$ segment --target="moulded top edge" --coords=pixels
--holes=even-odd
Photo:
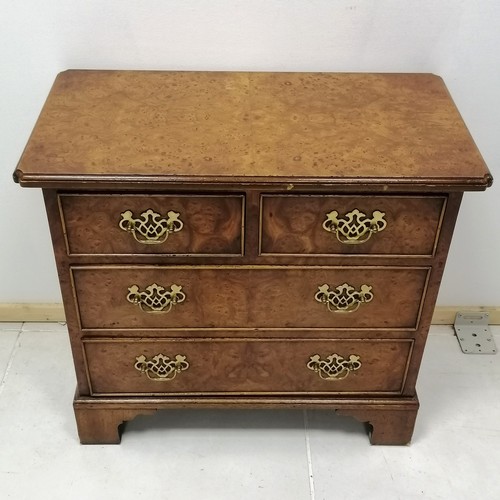
[[[168,188],[179,188],[206,187],[210,188],[233,187],[267,187],[290,192],[302,189],[324,190],[324,189],[353,191],[357,190],[380,191],[425,191],[429,190],[438,191],[483,191],[493,184],[493,177],[489,172],[482,177],[424,178],[399,178],[395,177],[381,178],[332,178],[284,177],[216,176],[175,176],[147,175],[70,175],[24,174],[19,168],[13,174],[14,181],[25,187],[33,187],[63,189],[89,189],[96,190],[114,188],[129,190],[139,188],[153,191]]]

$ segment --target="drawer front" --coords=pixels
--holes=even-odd
[[[308,340],[286,339],[279,340],[255,339],[156,340],[152,339],[84,339],[83,343],[90,386],[93,395],[127,394],[132,395],[154,394],[161,395],[195,394],[288,393],[308,394],[315,393],[381,393],[400,394],[403,388],[413,340]]]
[[[379,267],[361,267],[225,266],[78,266],[71,268],[82,329],[202,328],[323,328],[416,329],[426,286],[429,268]]]
[[[62,217],[67,239],[67,250],[69,255],[110,254],[146,254],[241,255],[243,246],[243,229],[244,197],[239,195],[218,196],[214,195],[76,195],[68,194],[59,196]]]
[[[260,250],[261,254],[310,255],[410,255],[429,256],[434,254],[446,198],[437,197],[329,196],[306,195],[296,196],[291,195],[275,196],[263,195],[261,199],[261,235]]]

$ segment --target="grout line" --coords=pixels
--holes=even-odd
[[[23,322],[22,327],[22,332],[36,332],[34,333],[43,332],[56,332],[63,331],[62,329],[57,327],[63,327],[63,326],[67,328],[67,323],[62,321],[54,321],[50,322]],[[29,327],[34,323],[42,323],[47,326],[40,326],[36,328]]]
[[[13,363],[14,358],[17,352],[20,347],[20,338],[22,331],[19,331],[17,335],[15,343],[13,347],[8,361],[7,366],[0,381],[0,396],[1,396],[7,381],[8,376]]]
[[[311,500],[315,500],[315,494],[313,473],[312,460],[310,443],[309,434],[309,423],[308,419],[307,410],[303,410],[304,421],[305,435],[306,448],[308,468],[309,485],[310,489]]]

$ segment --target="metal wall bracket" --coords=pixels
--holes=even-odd
[[[455,333],[463,353],[468,354],[496,354],[497,350],[494,339],[489,328],[489,313],[465,312],[460,312],[456,314],[454,326]]]

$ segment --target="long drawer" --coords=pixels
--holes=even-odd
[[[147,254],[188,255],[241,255],[243,251],[243,237],[244,195],[205,195],[195,194],[157,195],[151,194],[143,195],[65,194],[59,196],[62,221],[65,228],[67,251],[69,255],[136,255]]]
[[[312,195],[263,195],[261,199],[261,227],[260,250],[261,254],[305,255],[339,255],[430,256],[434,254],[439,234],[446,198],[442,196],[372,196]]]
[[[417,328],[430,268],[423,267],[254,266],[73,266],[71,272],[82,329],[164,329],[187,328],[320,328],[413,329]]]
[[[403,389],[409,360],[413,344],[413,340],[344,340],[250,339],[158,340],[142,339],[84,339],[83,344],[89,382],[93,395],[138,395],[221,394],[228,395],[237,393],[266,394],[272,393],[295,394],[333,393],[400,394]]]

